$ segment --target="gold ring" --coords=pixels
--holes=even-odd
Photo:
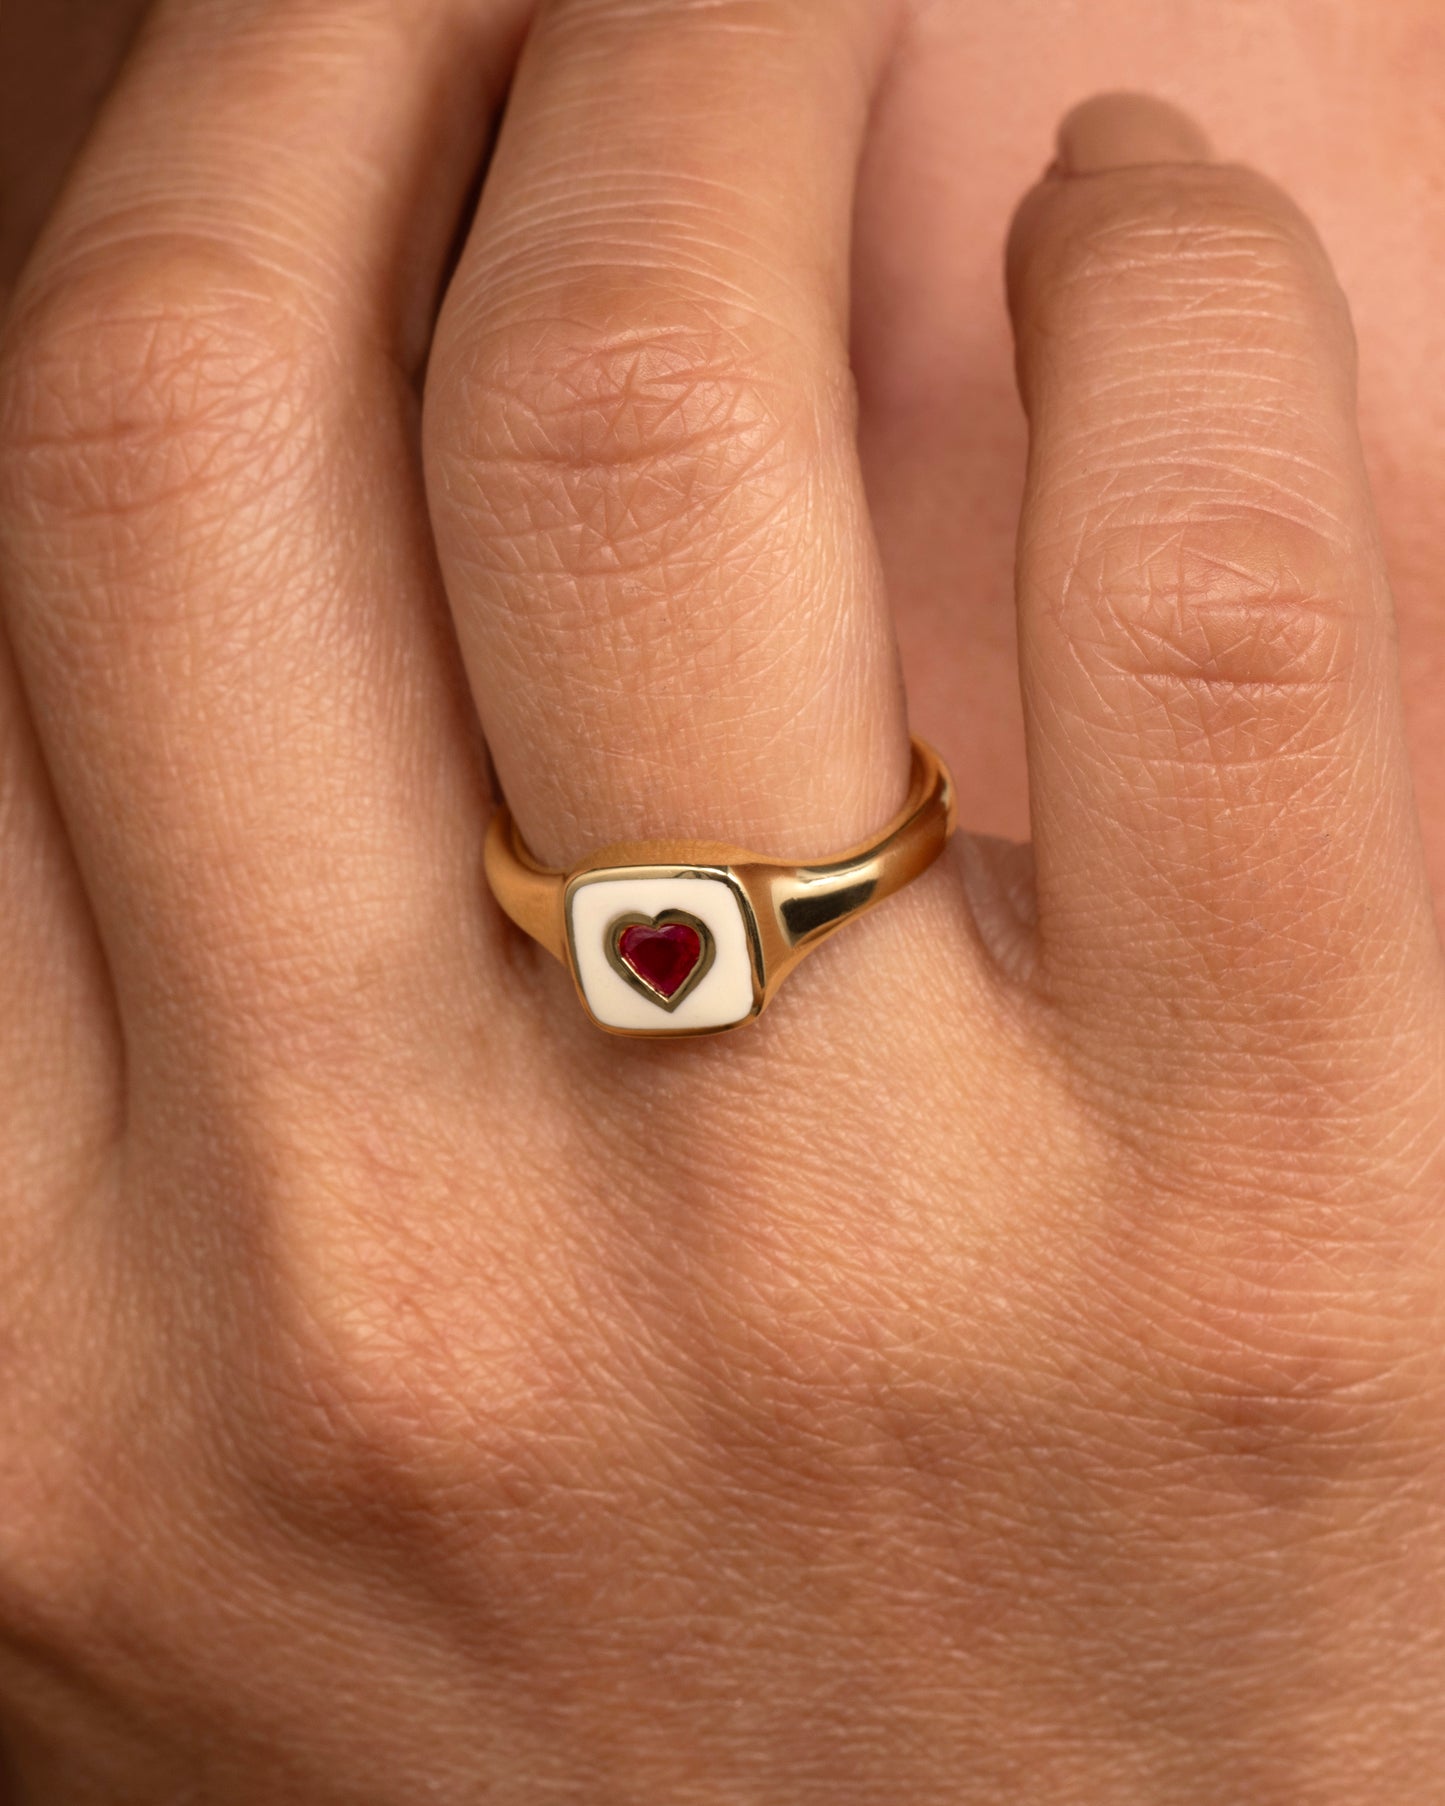
[[[945,764],[931,747],[915,737],[909,797],[898,814],[879,834],[839,855],[815,862],[781,861],[715,843],[669,840],[611,844],[569,871],[545,869],[530,855],[505,804],[497,808],[486,839],[485,872],[494,897],[508,917],[568,968],[592,1021],[609,1032],[635,1036],[687,1036],[723,1032],[754,1020],[795,965],[839,927],[908,884],[935,861],[956,824],[953,786]]]

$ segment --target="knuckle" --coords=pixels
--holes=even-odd
[[[425,1283],[404,1292],[400,1278],[299,1325],[294,1312],[266,1356],[258,1418],[228,1448],[229,1461],[248,1495],[262,1498],[306,1536],[415,1552],[419,1535],[467,1548],[464,1583],[496,1601],[506,1598],[527,1551],[541,1534],[585,1552],[605,1536],[608,1513],[636,1476],[638,1454],[627,1446],[626,1415],[605,1374],[591,1369],[548,1312],[492,1295],[487,1327],[480,1331],[453,1302],[422,1321],[435,1302]],[[607,1350],[591,1348],[599,1369],[607,1365]]]
[[[1024,581],[1065,651],[1069,709],[1084,712],[1106,741],[1116,726],[1127,736],[1127,753],[1176,763],[1248,764],[1286,752],[1322,753],[1346,727],[1363,691],[1357,677],[1382,600],[1371,544],[1361,528],[1357,469],[1350,453],[1349,319],[1324,253],[1308,223],[1272,185],[1244,168],[1181,165],[1121,172],[1100,183],[1068,184],[1043,196],[1055,229],[1022,234],[1042,268],[1031,274],[1022,330],[1060,343],[1023,361],[1028,385],[1068,376],[1044,438],[1040,496],[1025,545]]]
[[[1125,728],[1131,757],[1151,752],[1169,763],[1250,763],[1292,752],[1319,754],[1342,731],[1353,707],[1366,637],[1359,604],[1350,599],[1349,557],[1329,534],[1265,507],[1238,506],[1230,520],[1177,519],[1084,525],[1061,574],[1049,579],[1038,607],[1051,612],[1071,665],[1072,687],[1105,735],[1111,723]]]
[[[730,315],[667,293],[634,291],[615,308],[584,304],[554,318],[510,323],[480,336],[457,361],[429,421],[430,450],[447,467],[449,493],[460,497],[484,533],[511,549],[564,533],[572,572],[610,572],[654,564],[684,544],[753,536],[779,515],[803,482],[818,426],[799,377],[797,346],[783,332],[748,314]]]
[[[1283,1286],[1264,1287],[1237,1269],[1224,1282],[1214,1273],[1203,1277],[1164,1337],[1155,1318],[1139,1327],[1141,1340],[1155,1349],[1147,1382],[1157,1438],[1181,1469],[1195,1477],[1205,1498],[1287,1512],[1320,1506],[1341,1495],[1420,1480],[1433,1459],[1433,1424],[1438,1421],[1439,1383],[1424,1344],[1397,1322],[1375,1317],[1364,1301],[1340,1296],[1339,1282],[1315,1279],[1306,1298]]]
[[[438,1234],[428,1222],[457,1222],[458,1201],[425,1177],[405,1143],[373,1137],[336,1167],[332,1156],[298,1166],[276,1220],[275,1266],[266,1287],[266,1335],[255,1404],[230,1438],[231,1458],[253,1487],[313,1528],[405,1541],[419,1523],[465,1514],[484,1529],[548,1516],[548,1505],[575,1490],[596,1499],[615,1451],[617,1370],[626,1352],[599,1337],[579,1364],[577,1325],[589,1317],[580,1252],[531,1233],[520,1248],[508,1226],[522,1204],[503,1194],[488,1198],[488,1234]],[[426,1206],[397,1220],[399,1195]]]
[[[1113,1417],[1131,1423],[1207,1516],[1222,1506],[1317,1514],[1366,1495],[1403,1497],[1439,1467],[1438,1423],[1445,1398],[1445,1368],[1438,1348],[1438,1279],[1418,1265],[1429,1188],[1359,1170],[1338,1145],[1323,1162],[1328,1133],[1315,1132],[1312,1149],[1240,1161],[1217,1146],[1217,1129],[1201,1122],[1195,1136],[1176,1133],[1167,1148],[1130,1145],[1114,1170],[1117,1212],[1132,1225],[1126,1237],[1112,1234],[1090,1259],[1098,1307],[1092,1314],[1090,1359],[1101,1374],[1115,1374]]]
[[[221,248],[186,241],[146,240],[55,279],[27,299],[12,325],[0,365],[0,501],[10,518],[41,525],[111,521],[173,507],[229,486],[243,473],[249,482],[277,483],[293,467],[326,353],[324,334],[296,286]]]
[[[441,1466],[450,1430],[469,1432],[456,1440],[477,1455],[497,1455],[502,1399],[518,1409],[538,1383],[514,1314],[494,1302],[493,1331],[484,1345],[471,1345],[472,1372],[464,1377],[449,1363],[449,1341],[437,1316],[439,1286],[431,1274],[419,1279],[408,1260],[395,1259],[388,1274],[338,1273],[305,1272],[289,1274],[274,1310],[274,1330],[258,1380],[262,1402],[258,1456],[274,1453],[287,1488],[304,1498],[319,1490],[342,1499],[441,1493],[448,1490]],[[480,1408],[487,1399],[498,1409]]]

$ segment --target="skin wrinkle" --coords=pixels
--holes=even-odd
[[[1439,1271],[1402,1259],[1437,1223],[1438,1169],[1404,1190],[1439,1114],[1439,998],[1410,925],[1386,933],[1371,890],[1418,882],[1388,725],[1387,657],[1360,662],[1356,787],[1332,793],[1324,763],[1250,808],[1238,771],[1150,761],[1148,705],[1116,711],[1107,748],[1083,728],[1101,693],[1042,697],[1037,718],[1067,756],[1038,782],[1039,821],[1066,820],[1079,866],[1063,873],[1043,836],[1041,929],[1075,989],[1003,988],[977,947],[952,861],[817,957],[756,1034],[672,1049],[600,1041],[566,1007],[566,975],[491,925],[476,961],[454,927],[456,895],[476,895],[478,809],[441,737],[414,745],[442,696],[419,652],[400,686],[381,606],[422,554],[351,469],[321,501],[304,554],[320,585],[366,611],[362,636],[253,687],[249,746],[283,748],[293,718],[306,720],[305,757],[229,768],[263,838],[293,830],[253,971],[234,940],[205,949],[225,966],[148,1076],[114,1226],[132,1360],[105,1376],[126,1414],[76,1417],[109,1522],[96,1540],[59,1464],[53,1521],[10,1529],[15,1554],[46,1539],[49,1647],[96,1671],[134,1729],[134,1762],[95,1756],[104,1713],[75,1688],[41,1710],[17,1662],[15,1718],[37,1724],[26,1764],[57,1797],[82,1764],[142,1792],[308,1798],[382,1795],[612,1800],[1059,1802],[1404,1802],[1437,1772],[1438,1572],[1421,1507],[1437,1477],[1438,1374],[1425,1370]],[[658,648],[656,712],[606,713],[600,633],[571,672],[554,628],[580,606],[564,505],[522,525],[562,532],[530,582],[486,603],[506,627],[473,661],[479,687],[539,673],[487,727],[553,776],[554,823],[595,845],[610,783],[645,791],[661,747],[731,778],[745,698]],[[878,768],[880,745],[828,738],[835,722],[882,713],[887,656],[829,596],[874,580],[841,420],[807,396],[808,430],[833,458],[799,497],[798,530],[819,540],[801,614],[758,636],[771,801],[803,837],[808,761],[839,783]],[[202,882],[229,823],[200,805],[233,738],[184,714],[191,687],[154,682],[132,721],[134,765],[194,738],[154,859]],[[720,605],[709,535],[666,543],[655,583],[679,620]],[[119,638],[114,683],[187,672],[205,646],[189,631],[134,662]],[[625,464],[601,479],[593,522],[612,535],[648,502]],[[417,945],[433,975],[378,1011],[366,990]],[[395,941],[358,949],[310,868],[375,919]],[[337,734],[346,756],[274,818],[266,806]],[[98,1625],[65,1547],[98,1542],[106,1608]],[[1211,523],[1203,531],[1226,589],[1259,568]],[[1170,785],[1205,853],[1162,840]],[[658,509],[698,510],[697,470],[664,484]],[[749,566],[738,604],[750,627],[767,571]],[[636,372],[604,430],[636,428]],[[291,642],[306,645],[313,598],[297,584]],[[474,562],[448,567],[462,631]],[[361,395],[337,435],[362,459]],[[328,711],[325,667],[340,661],[345,708]],[[345,735],[398,721],[398,749]],[[1048,375],[1064,401],[1082,365],[1064,359]],[[802,680],[781,661],[791,633],[809,653]],[[1362,856],[1334,866],[1327,846],[1359,834]],[[533,747],[526,715],[546,708],[552,734]],[[1036,430],[1056,447],[1059,412],[1042,407]],[[438,519],[467,489],[433,487]],[[1281,1015],[1250,1012],[1267,984]],[[302,945],[312,965],[276,984]]]
[[[595,352],[624,351],[629,340],[640,344],[712,334],[722,367],[732,372],[744,360],[726,354],[726,341],[732,340],[740,353],[753,335],[762,338],[760,354],[748,360],[755,368],[737,371],[766,388],[774,386],[763,374],[768,368],[779,373],[779,391],[790,394],[799,362],[821,380],[816,334],[771,313],[739,283],[720,282],[712,273],[696,291],[671,280],[671,266],[644,256],[626,262],[613,255],[593,261],[569,256],[559,267],[555,252],[540,268],[537,286],[508,288],[499,278],[517,263],[489,266],[485,306],[481,297],[471,304],[466,317],[476,359],[484,356],[493,333],[525,337],[519,326],[528,322],[539,332],[549,327],[576,334],[579,340],[596,333],[602,340]],[[661,325],[647,322],[646,287],[664,273],[667,284],[658,283],[657,299],[665,309]],[[628,303],[613,321],[601,316],[593,296],[619,293]],[[559,301],[576,296],[575,310],[559,306]],[[566,280],[560,296],[556,278],[559,268]],[[507,325],[491,329],[488,322],[498,317]],[[835,380],[843,383],[847,376],[840,369]],[[679,323],[669,328],[668,314]]]
[[[797,407],[785,387],[734,375],[736,361],[707,338],[696,356],[686,350],[696,339],[691,327],[625,344],[620,365],[610,342],[587,335],[585,361],[562,367],[564,407],[541,406],[533,393],[534,336],[547,329],[529,325],[507,342],[520,345],[521,357],[488,355],[505,373],[480,377],[489,400],[471,409],[464,460],[471,472],[465,509],[479,499],[494,522],[503,504],[497,470],[513,473],[528,489],[524,509],[538,517],[528,530],[545,554],[568,517],[587,523],[593,489],[608,514],[591,529],[609,556],[592,584],[570,537],[564,588],[578,592],[580,623],[590,638],[600,608],[611,629],[636,620],[638,653],[658,631],[657,611],[670,594],[681,595],[668,546],[687,545],[690,566],[703,542],[719,635],[747,647],[745,662],[730,661],[753,686],[784,669],[806,593],[818,593],[811,575],[768,571],[779,555],[777,531],[801,503],[791,476],[778,483],[771,474],[780,457],[795,465],[786,440],[799,429],[773,405],[774,389],[789,410]],[[697,627],[698,596],[688,599],[686,660],[706,668],[714,641]],[[513,424],[481,431],[495,395],[527,424],[522,435]],[[560,505],[532,501],[539,480],[554,485],[560,473],[565,482]],[[638,381],[645,366],[658,360],[665,372],[661,407],[649,404],[659,388],[656,379]],[[795,691],[774,733],[806,711],[808,697]],[[496,527],[479,537],[493,573],[498,574]],[[538,554],[513,555],[505,570],[536,568]],[[716,402],[703,387],[719,368],[727,373]],[[729,478],[697,483],[703,464],[716,464]],[[615,579],[620,574],[653,579],[644,590],[634,582],[619,591]],[[620,669],[609,632],[602,668]],[[640,516],[635,497],[646,495],[657,524]],[[739,577],[755,570],[759,580],[753,600]],[[617,470],[634,467],[630,489],[617,487]],[[517,547],[517,528],[507,525],[500,544]],[[751,491],[762,501],[739,509],[738,496]],[[608,479],[596,485],[599,452]],[[786,590],[791,607],[784,613],[775,602]],[[660,673],[653,669],[648,685],[661,691]],[[804,434],[814,430],[798,409]],[[731,328],[719,345],[737,341]],[[763,734],[760,710],[754,735]]]
[[[1199,708],[1200,732],[1239,738],[1243,757],[1277,757],[1291,734],[1310,734],[1312,744],[1300,749],[1317,758],[1354,725],[1355,699],[1344,687],[1360,642],[1357,622],[1342,620],[1337,610],[1245,589],[1242,600],[1220,598],[1202,616],[1196,588],[1191,606],[1179,602],[1190,586],[1176,581],[1146,587],[1138,601],[1088,573],[1063,578],[1053,624],[1069,654],[1072,695],[1080,697],[1080,683],[1099,700],[1090,722],[1106,735],[1117,721],[1125,736],[1139,732],[1147,704],[1170,711],[1189,697]],[[1184,755],[1185,747],[1164,741],[1156,755],[1166,760]],[[1273,705],[1268,720],[1260,719],[1259,696],[1268,695]],[[1189,560],[1191,571],[1210,566],[1197,555]],[[1146,644],[1158,646],[1161,656],[1143,657]],[[1241,656],[1228,659],[1231,633]]]
[[[1227,494],[1238,496],[1241,490],[1251,496],[1268,466],[1275,462],[1333,488],[1333,473],[1295,446],[1262,447],[1253,437],[1237,439],[1231,435],[1241,422],[1211,413],[1184,416],[1193,429],[1186,458],[1179,428],[1180,416],[1177,404],[1155,421],[1134,409],[1109,457],[1108,485],[1101,497],[1124,504],[1186,487],[1184,479],[1200,473],[1234,479],[1234,484],[1220,484]],[[1323,496],[1311,496],[1308,483],[1292,487],[1276,476],[1269,479],[1278,494],[1300,510],[1300,515],[1277,509],[1289,521],[1323,515],[1326,523],[1336,530],[1336,544],[1347,544],[1343,511],[1330,508]],[[1290,419],[1287,409],[1258,411],[1255,426],[1266,431]],[[1100,449],[1088,434],[1070,438],[1084,455]],[[1129,488],[1125,480],[1147,472],[1150,480],[1137,490]],[[1102,387],[1098,391],[1101,399],[1123,400]],[[1068,494],[1067,486],[1061,485],[1060,496]]]
[[[97,297],[79,290],[72,315],[48,322],[29,346],[23,376],[6,394],[7,456],[11,489],[32,482],[40,453],[49,450],[57,470],[68,475],[89,458],[118,485],[137,478],[136,447],[170,450],[189,460],[199,446],[218,460],[228,443],[245,465],[256,456],[255,436],[263,457],[288,435],[267,429],[278,414],[289,431],[297,409],[288,389],[296,366],[294,353],[276,344],[274,310],[222,294],[208,318],[191,309],[166,312],[147,284],[131,299],[127,287],[111,285]],[[204,466],[188,469],[176,486],[106,497],[106,503],[128,509],[156,508],[184,495],[208,474]],[[87,381],[76,382],[72,351],[82,344]],[[235,477],[235,461],[216,472],[223,480]],[[53,497],[42,487],[36,501],[53,508]],[[213,430],[217,423],[232,430],[218,439]]]
[[[1079,483],[1097,504],[1108,503],[1116,507],[1182,491],[1197,496],[1195,508],[1218,495],[1235,503],[1239,510],[1278,514],[1284,524],[1315,525],[1323,538],[1333,529],[1333,551],[1349,546],[1342,513],[1327,494],[1310,498],[1304,490],[1287,484],[1280,475],[1265,472],[1269,459],[1218,431],[1210,433],[1208,420],[1199,422],[1198,436],[1186,461],[1180,454],[1179,415],[1174,413],[1168,431],[1142,420],[1127,428],[1117,456],[1110,454],[1104,486]],[[1309,469],[1311,459],[1283,446],[1274,456],[1290,470]],[[1080,456],[1099,455],[1093,435],[1069,435]],[[1066,500],[1070,486],[1061,483],[1058,499]],[[1286,506],[1270,505],[1276,495]],[[1177,507],[1170,518],[1180,519]],[[1140,487],[1129,487],[1131,477]]]
[[[293,316],[298,325],[310,324],[320,342],[329,342],[335,334],[334,287],[337,271],[315,263],[312,247],[315,234],[298,221],[295,238],[288,238],[274,225],[256,225],[249,234],[240,230],[222,209],[210,229],[193,203],[187,208],[188,222],[184,232],[158,231],[153,222],[160,209],[153,200],[128,210],[135,223],[127,229],[127,212],[119,212],[104,238],[84,237],[70,262],[63,264],[55,287],[69,296],[88,278],[116,280],[120,308],[124,306],[124,274],[129,264],[139,276],[134,301],[141,310],[148,304],[146,272],[162,268],[177,250],[215,259],[218,267],[228,264],[235,270],[235,298],[251,298],[260,311]],[[370,307],[358,308],[358,324],[373,331],[379,346],[388,342],[387,322]],[[20,310],[43,311],[47,297],[26,293]]]
[[[1169,422],[1180,422],[1210,436],[1202,449],[1209,450],[1212,440],[1240,425],[1240,417],[1266,429],[1288,427],[1294,419],[1284,392],[1275,403],[1259,391],[1272,383],[1283,392],[1290,373],[1280,360],[1271,360],[1271,373],[1261,382],[1252,362],[1241,374],[1243,381],[1235,383],[1219,368],[1218,358],[1197,371],[1198,391],[1196,395],[1171,376],[1170,394],[1163,404],[1152,399],[1155,382],[1142,383],[1137,376],[1124,375],[1111,382],[1101,382],[1094,373],[1093,389],[1099,400],[1121,406],[1120,430],[1139,437],[1157,432],[1162,441],[1181,447],[1186,443],[1176,424],[1173,433],[1167,430]],[[1306,454],[1306,446],[1286,443],[1272,447],[1246,439],[1241,445],[1262,460]],[[1090,429],[1082,422],[1071,435],[1086,440]],[[1126,454],[1139,440],[1131,437],[1119,449]],[[1300,370],[1309,370],[1309,360],[1300,359]],[[1222,406],[1218,399],[1223,390],[1229,398]]]
[[[670,300],[730,311],[742,325],[753,322],[771,329],[781,342],[798,335],[798,327],[789,323],[789,309],[800,297],[779,285],[775,268],[767,261],[766,246],[724,241],[699,230],[689,235],[652,229],[631,242],[594,211],[576,219],[582,242],[599,246],[591,257],[573,252],[561,263],[557,248],[549,240],[529,256],[507,249],[507,238],[500,241],[496,258],[489,265],[488,301],[492,310],[553,299],[560,275],[574,291],[609,285],[622,276],[629,280],[655,276],[664,283]],[[738,269],[736,277],[719,277],[716,264],[723,259]],[[778,289],[777,305],[769,305],[768,290]],[[547,215],[550,224],[557,220],[555,206]],[[697,287],[689,291],[687,278],[694,278]],[[569,198],[576,207],[575,191]]]
[[[583,540],[608,555],[591,565],[583,553],[568,551],[563,569],[555,521],[529,521],[526,527],[479,534],[479,554],[470,569],[515,578],[542,570],[574,589],[594,580],[608,595],[607,619],[621,625],[634,613],[650,614],[680,593],[678,583],[668,581],[667,561],[677,551],[711,574],[744,568],[742,553],[759,560],[775,547],[797,503],[793,494],[782,494],[744,522],[728,523],[728,500],[718,485],[718,498],[704,510],[689,505],[686,496],[676,506],[687,522],[687,527],[670,511],[667,519],[676,522],[668,541],[658,545],[656,529],[637,520],[638,505],[613,482],[598,499],[598,506],[616,514],[592,526],[580,518],[570,523],[572,542]],[[480,479],[464,505],[495,518],[498,504]],[[648,492],[649,512],[657,513],[656,470],[649,460],[636,479],[638,488]],[[484,473],[492,459],[467,460],[465,469]],[[706,532],[707,557],[700,557],[695,548],[702,533]],[[769,454],[767,447],[756,454],[755,465],[761,467]],[[745,622],[749,608],[743,603],[739,618]],[[501,548],[513,548],[511,557],[498,555]],[[558,461],[559,467],[575,466],[575,460]],[[651,578],[651,592],[638,580]],[[515,459],[533,468],[533,459]],[[690,620],[697,603],[687,605]],[[519,548],[536,547],[530,556]],[[627,557],[630,543],[639,549]],[[619,585],[620,576],[635,580]],[[629,533],[621,523],[633,523]]]

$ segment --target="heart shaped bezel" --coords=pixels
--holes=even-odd
[[[665,909],[653,917],[636,911],[620,915],[610,922],[606,931],[605,948],[609,964],[632,989],[666,1012],[671,1013],[694,991],[712,966],[716,953],[715,939],[706,923],[690,913],[679,909]],[[698,959],[682,983],[670,997],[659,991],[629,964],[621,953],[620,941],[627,928],[638,927],[659,930],[669,926],[685,926],[698,936],[700,947]]]

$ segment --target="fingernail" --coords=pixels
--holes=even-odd
[[[1145,94],[1113,93],[1092,97],[1067,114],[1059,127],[1056,159],[1049,172],[1062,177],[1086,175],[1140,165],[1163,163],[1211,161],[1213,153],[1208,138],[1192,118],[1167,102]]]

